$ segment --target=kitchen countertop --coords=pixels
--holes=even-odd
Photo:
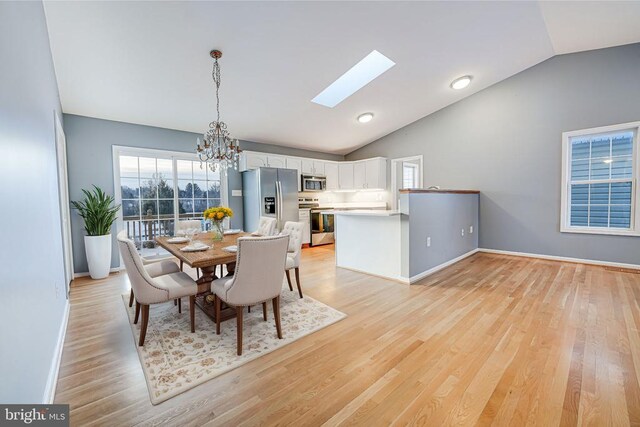
[[[320,213],[327,214],[339,215],[360,216],[389,216],[400,215],[400,212],[395,210],[373,209],[363,209],[341,210],[324,210]]]
[[[462,190],[440,189],[403,189],[398,191],[401,193],[411,193],[409,194],[418,193],[439,193],[460,194],[477,194],[481,193],[477,190]]]

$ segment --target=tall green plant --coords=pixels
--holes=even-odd
[[[117,213],[121,205],[113,206],[114,201],[114,197],[105,193],[102,189],[94,185],[94,190],[90,191],[83,189],[82,191],[85,195],[85,199],[79,202],[75,201],[71,202],[73,208],[77,210],[79,214],[83,219],[85,224],[85,229],[88,236],[100,236],[109,234],[113,223],[116,219]]]

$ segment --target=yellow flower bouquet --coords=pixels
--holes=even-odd
[[[210,221],[212,225],[211,229],[214,235],[214,240],[219,241],[223,239],[223,234],[222,223],[225,218],[229,218],[233,216],[233,210],[227,207],[210,207],[203,212],[204,219]]]

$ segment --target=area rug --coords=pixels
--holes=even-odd
[[[131,309],[128,305],[129,294],[123,295],[123,301],[128,314],[134,339],[149,390],[151,403],[155,405],[259,357],[283,347],[303,337],[328,326],[346,317],[343,313],[307,296],[300,300],[295,291],[283,290],[281,297],[281,318],[283,339],[277,338],[272,308],[268,303],[268,321],[263,321],[261,305],[254,306],[250,313],[244,313],[243,354],[238,357],[236,346],[236,319],[222,322],[221,335],[215,335],[215,323],[196,306],[196,333],[190,333],[188,298],[183,299],[181,315],[173,302],[151,305],[145,344],[142,348],[137,345],[141,321],[134,325],[135,304]]]

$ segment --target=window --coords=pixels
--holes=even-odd
[[[640,223],[636,217],[637,193],[636,179],[638,170],[637,161],[637,152],[638,122],[580,131],[563,133],[563,174],[561,231],[602,234],[623,234],[638,235]]]
[[[416,164],[404,162],[403,165],[403,172],[402,189],[411,189],[418,188],[418,165]]]
[[[157,150],[117,147],[113,149],[115,194],[117,202],[122,204],[118,226],[119,231],[125,229],[130,236],[144,257],[166,256],[166,252],[155,244],[155,236],[173,235],[175,221],[187,219],[201,219],[205,208],[225,204],[226,194],[222,189],[224,180],[220,172],[212,172],[193,155]]]

